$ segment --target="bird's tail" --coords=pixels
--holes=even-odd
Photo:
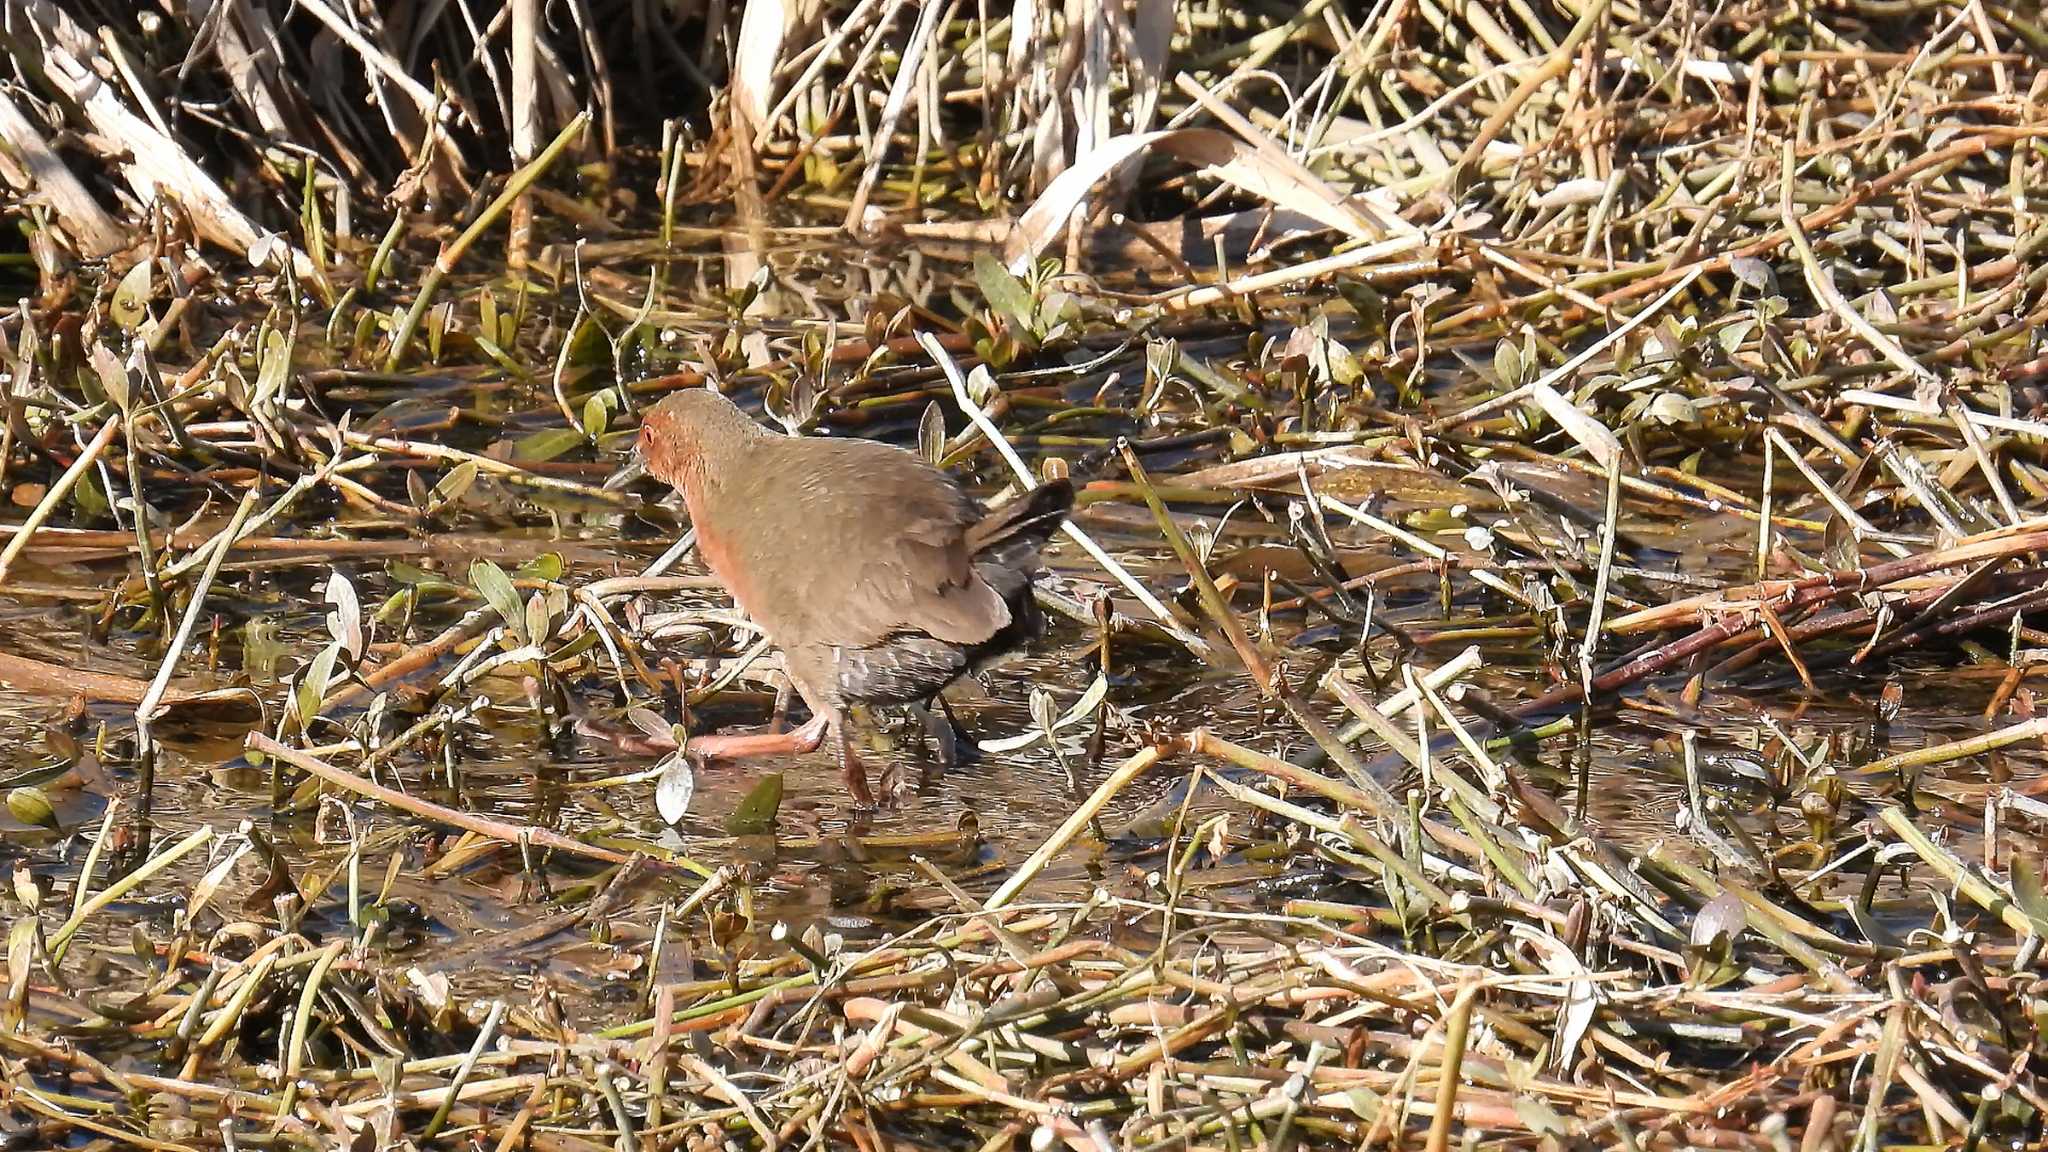
[[[991,511],[967,530],[966,541],[969,553],[978,568],[990,567],[1025,570],[1035,567],[1037,554],[1066,519],[1073,505],[1074,489],[1070,480],[1062,478],[1047,482]]]

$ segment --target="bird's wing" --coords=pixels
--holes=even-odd
[[[739,527],[758,563],[750,582],[759,590],[757,619],[777,640],[866,647],[896,633],[919,632],[950,643],[979,644],[1010,622],[1009,608],[972,565],[966,534],[982,513],[976,502],[948,478],[905,451],[871,441],[800,440],[778,443],[779,466],[752,470],[760,487],[746,503],[768,511]]]

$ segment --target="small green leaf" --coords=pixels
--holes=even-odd
[[[81,475],[72,492],[72,499],[81,521],[89,522],[97,521],[111,513],[111,506],[100,486],[94,470],[87,470]]]
[[[1775,276],[1769,265],[1763,261],[1751,256],[1739,256],[1731,259],[1730,270],[1740,282],[1757,291],[1767,293],[1775,290]]]
[[[598,364],[611,365],[613,357],[611,344],[603,327],[594,320],[586,317],[575,329],[568,339],[568,358],[570,363],[582,365]]]
[[[420,594],[420,587],[412,585],[408,585],[398,589],[372,614],[372,619],[379,624],[383,624],[402,619],[406,613],[416,607]]]
[[[460,590],[459,586],[445,576],[402,561],[391,561],[385,566],[386,575],[399,584],[437,593],[446,593]]]
[[[1697,406],[1688,398],[1678,392],[1666,392],[1658,393],[1648,406],[1647,414],[1649,418],[1667,425],[1691,426],[1700,422]]]
[[[249,620],[243,627],[243,670],[257,684],[270,684],[275,682],[275,664],[282,657],[284,649],[278,637],[278,626],[270,617],[259,616]]]
[[[275,329],[270,329],[263,340],[258,373],[252,405],[259,406],[283,395],[290,371],[292,358],[292,345],[285,334]]]
[[[784,781],[781,773],[772,773],[761,780],[739,804],[725,822],[726,831],[734,835],[752,835],[765,834],[774,826],[784,790]]]
[[[479,474],[479,465],[475,460],[461,462],[437,482],[432,490],[431,503],[436,508],[458,501],[475,482]]]
[[[2016,903],[2037,926],[2048,925],[2048,894],[2044,892],[2038,861],[2024,853],[2016,853],[2012,860],[2011,879]]]
[[[591,395],[584,403],[582,417],[583,429],[593,441],[604,434],[608,427],[610,409],[605,392]]]
[[[573,428],[549,428],[527,435],[513,442],[512,457],[516,462],[531,463],[546,462],[586,443],[585,435]]]
[[[560,553],[551,551],[542,553],[516,567],[514,574],[519,578],[550,582],[555,582],[561,579],[565,570],[564,561]]]
[[[338,571],[332,571],[325,586],[325,599],[335,609],[327,615],[326,622],[330,634],[350,656],[352,661],[360,660],[365,643],[359,598],[350,581]]]
[[[1512,389],[1523,383],[1524,362],[1521,352],[1510,340],[1502,339],[1497,343],[1493,363],[1495,373],[1502,387]]]
[[[89,356],[89,361],[107,397],[124,413],[129,411],[130,402],[127,371],[115,354],[103,344],[95,342]]]
[[[522,643],[527,640],[524,604],[511,578],[495,563],[487,559],[479,559],[472,564],[470,575],[472,584]]]
[[[989,252],[977,253],[975,261],[975,279],[988,305],[997,312],[1027,332],[1032,330],[1034,304],[1029,290]]]
[[[325,646],[309,665],[297,686],[295,699],[301,730],[308,728],[317,717],[341,650],[341,643],[337,641]]]

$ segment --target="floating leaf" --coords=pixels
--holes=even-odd
[[[564,427],[543,429],[515,440],[511,447],[512,459],[519,462],[532,463],[549,461],[587,443],[586,438],[578,430]]]
[[[695,792],[696,782],[694,767],[681,750],[669,756],[664,763],[655,793],[657,810],[662,819],[670,825],[678,824],[687,813]],[[740,818],[737,811],[733,819]]]
[[[52,804],[42,789],[31,784],[12,788],[7,794],[6,801],[10,814],[21,823],[39,826],[55,831],[61,831]]]
[[[782,773],[773,773],[764,777],[739,804],[725,822],[726,831],[734,835],[754,835],[765,834],[774,826],[784,790],[784,781]]]
[[[583,406],[582,421],[585,433],[592,439],[602,436],[608,427],[610,409],[606,393],[598,393],[588,397]]]

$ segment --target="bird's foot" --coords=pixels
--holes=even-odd
[[[875,797],[869,786],[866,771],[855,749],[852,734],[842,729],[839,745],[840,764],[845,785],[857,808],[870,811],[877,807]]]
[[[716,734],[691,737],[686,743],[685,753],[695,761],[755,759],[783,755],[800,755],[814,751],[822,745],[829,726],[829,717],[821,714],[795,730],[778,733]]]

